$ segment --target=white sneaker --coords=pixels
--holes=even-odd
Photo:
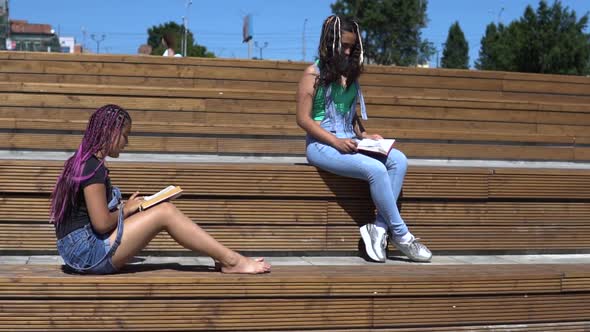
[[[429,262],[432,257],[432,253],[425,245],[418,241],[419,239],[412,236],[412,238],[409,242],[405,243],[400,242],[399,239],[392,238],[392,242],[396,248],[409,258],[410,260],[418,262]]]
[[[373,260],[377,262],[385,262],[386,258],[387,234],[387,230],[383,228],[370,223],[360,227],[360,233],[362,238],[365,245],[365,250],[368,256]]]

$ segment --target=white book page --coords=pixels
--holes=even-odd
[[[394,144],[395,140],[396,139],[383,139],[379,140],[367,139],[361,139],[363,140],[359,141],[357,147],[363,149],[375,151],[379,151],[385,153],[387,153],[392,145]]]
[[[144,197],[144,200],[147,201],[152,199],[163,193],[167,192],[175,188],[175,186],[171,185],[163,189],[157,193],[153,194],[154,195]]]

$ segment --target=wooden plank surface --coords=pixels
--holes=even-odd
[[[374,208],[368,197],[364,199],[341,199],[336,201],[331,199],[309,200],[302,198],[297,200],[242,198],[215,198],[199,197],[189,198],[185,196],[173,201],[183,212],[196,222],[211,224],[250,224],[263,225],[281,223],[296,225],[310,224],[319,225],[328,223],[332,225],[345,224],[355,224],[362,225],[374,217]],[[418,226],[518,226],[522,227],[585,226],[590,212],[590,205],[585,202],[531,202],[509,201],[500,202],[494,201],[483,202],[479,201],[416,201],[404,196],[401,201],[402,211],[405,221],[409,224]],[[49,220],[49,199],[47,195],[39,197],[8,195],[0,195],[0,213],[3,222],[42,223]]]
[[[186,163],[160,163],[110,162],[113,182],[121,187],[124,192],[154,192],[171,183],[182,186],[188,195],[221,195],[289,197],[330,197],[349,198],[368,197],[368,186],[361,181],[333,175],[308,165],[278,164],[260,164],[202,163],[198,164]],[[404,188],[404,198],[457,198],[484,199],[492,197],[516,198],[531,197],[552,197],[558,199],[588,199],[590,195],[588,180],[588,170],[546,169],[475,168],[431,167],[410,167],[406,176]],[[63,165],[60,161],[0,160],[0,182],[4,185],[0,190],[5,193],[29,193],[46,194],[50,193]]]
[[[417,265],[398,267],[278,267],[265,276],[225,276],[203,267],[181,268],[177,265],[135,267],[118,276],[86,277],[65,275],[54,266],[0,266],[0,325],[9,330],[98,330],[126,328],[130,330],[283,330],[294,326],[307,330],[335,331],[354,328],[360,331],[582,331],[588,328],[590,273],[587,264],[548,266],[439,266]],[[0,127],[7,130],[0,139],[6,149],[45,149],[49,143],[61,149],[75,149],[89,113],[98,105],[114,102],[129,107],[136,119],[135,131],[149,134],[131,143],[130,151],[222,153],[284,153],[302,156],[301,130],[294,125],[294,88],[306,64],[269,61],[206,59],[165,59],[160,57],[42,54],[0,51]],[[371,116],[366,127],[399,139],[399,147],[411,157],[590,161],[590,107],[589,78],[569,76],[368,66],[362,80]],[[297,165],[145,165],[112,163],[113,179],[127,192],[138,189],[150,193],[174,181],[189,193],[177,204],[223,242],[239,250],[355,251],[359,224],[373,217],[366,184],[320,172],[312,167]],[[435,169],[411,167],[406,180],[402,209],[409,226],[434,250],[585,250],[590,240],[587,218],[590,194],[587,171],[490,169]],[[5,248],[50,248],[55,245],[51,225],[45,223],[49,194],[62,162],[0,162],[1,246]],[[147,249],[161,252],[182,250],[163,234]],[[221,137],[229,134],[258,137]],[[232,129],[231,121],[244,124]]]
[[[583,326],[576,323],[583,322],[589,311],[583,304],[590,299],[588,289],[571,292],[560,287],[573,270],[580,276],[590,274],[588,264],[541,265],[385,266],[373,265],[362,269],[346,266],[318,266],[276,267],[271,274],[252,276],[225,275],[200,267],[182,267],[168,264],[161,266],[132,266],[122,274],[107,276],[81,276],[64,274],[59,267],[38,265],[0,266],[0,309],[8,315],[0,318],[2,325],[14,330],[43,329],[63,330],[124,328],[131,330],[174,330],[185,329],[200,330],[280,330],[291,327],[314,329],[404,329],[408,331],[430,328],[434,331],[445,331],[452,326],[466,326],[478,324],[532,324],[537,327],[564,321],[559,327]]]
[[[542,143],[536,144],[537,139],[547,141],[548,137],[528,136],[532,142],[511,142],[515,137],[503,136],[509,142],[474,142],[438,140],[431,139],[416,142],[410,138],[405,138],[396,142],[396,147],[410,158],[457,159],[539,161],[586,162],[590,160],[590,146],[583,145],[579,146],[564,144]],[[155,135],[133,135],[125,151],[140,153],[174,153],[205,154],[232,156],[305,156],[305,143],[303,137],[293,136],[281,136],[277,138],[262,135],[253,139],[249,134],[245,137],[221,136],[195,136]],[[0,149],[16,150],[73,151],[77,148],[82,138],[81,134],[53,133],[44,134],[15,132],[0,132]],[[452,137],[453,133],[444,133],[445,136]],[[405,131],[403,136],[411,134]]]
[[[361,181],[333,175],[308,165],[276,164],[226,164],[204,163],[200,164],[182,163],[163,163],[113,162],[108,164],[112,172],[113,183],[118,184],[125,193],[132,188],[145,192],[157,191],[165,184],[174,183],[183,187],[188,195],[221,195],[260,196],[329,197],[354,198],[368,193],[368,185],[361,185]],[[406,190],[408,197],[436,197],[437,190],[445,197],[462,197],[468,193],[469,197],[487,197],[487,177],[490,171],[486,169],[472,168],[422,168],[416,167],[407,175]],[[0,180],[3,184],[2,192],[45,193],[50,193],[63,165],[60,161],[21,161],[0,160]],[[414,189],[412,183],[417,184]]]
[[[587,252],[590,239],[590,226],[573,226],[566,223],[556,226],[481,225],[475,226],[455,225],[441,226],[408,224],[412,233],[421,238],[421,241],[437,254],[441,252],[472,253],[541,253]],[[268,222],[262,225],[233,223],[221,224],[210,224],[202,220],[196,220],[200,226],[225,245],[235,250],[246,252],[295,254],[356,254],[360,237],[358,227],[355,223],[330,225],[316,224],[306,224],[292,225],[275,219],[273,223]],[[56,254],[55,236],[53,226],[48,224],[16,223],[0,222],[0,251],[6,254],[22,252],[33,252],[39,254]],[[145,255],[158,254],[191,254],[188,250],[181,247],[165,233],[161,233],[144,250]],[[402,256],[391,244],[389,250],[390,255]],[[365,223],[373,220],[368,218]]]
[[[127,193],[137,190],[149,194],[171,183],[182,186],[186,194],[175,202],[185,213],[226,245],[242,251],[350,252],[357,251],[358,227],[374,219],[374,208],[369,198],[367,185],[357,180],[334,176],[306,165],[133,163],[112,162],[110,166],[113,181]],[[590,186],[587,182],[588,171],[581,170],[453,168],[411,167],[406,177],[402,201],[402,215],[414,233],[423,238],[425,243],[434,251],[567,251],[586,250],[590,235],[587,218],[589,212]],[[0,161],[0,181],[3,185],[0,212],[2,216],[0,248],[5,251],[55,251],[52,226],[48,224],[48,197],[62,164],[57,161],[6,161]],[[185,251],[165,235],[161,235],[147,248],[148,252],[174,252]],[[27,238],[21,237],[22,229],[27,229]],[[538,203],[530,200],[542,197]]]
[[[235,67],[267,69],[281,69],[301,71],[310,63],[291,62],[232,59],[180,58],[171,59],[153,56],[105,55],[94,55],[84,54],[80,55],[62,54],[48,54],[36,52],[3,52],[0,56],[0,60],[9,60],[13,63],[24,60],[30,62],[44,62],[61,61],[72,62],[114,64],[132,64],[136,65],[147,64],[222,67]],[[364,67],[367,74],[377,74],[385,75],[389,74],[423,76],[436,78],[441,77],[517,80],[532,82],[547,83],[588,84],[588,78],[580,76],[567,75],[555,75],[523,73],[445,69],[413,68],[409,67],[383,66],[374,66],[368,65]]]
[[[490,264],[476,265],[371,265],[360,269],[349,266],[278,266],[269,274],[251,276],[226,274],[213,271],[212,267],[194,266],[181,267],[167,264],[160,266],[139,265],[126,267],[125,273],[105,276],[82,276],[64,273],[59,265],[0,265],[0,298],[14,296],[33,298],[60,297],[59,290],[64,291],[61,297],[107,299],[127,289],[133,290],[135,296],[157,298],[184,297],[178,291],[182,289],[189,291],[192,297],[208,297],[225,289],[224,297],[263,296],[287,297],[302,295],[333,296],[356,296],[361,295],[379,297],[416,295],[447,295],[537,293],[562,293],[561,282],[567,278],[566,273],[575,272],[586,277],[590,275],[590,267],[586,264],[558,264],[496,265]],[[34,285],[43,286],[43,292],[35,293]],[[23,287],[10,287],[13,282]],[[241,287],[231,287],[237,284]]]

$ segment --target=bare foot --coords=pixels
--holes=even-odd
[[[271,267],[270,264],[266,263],[263,258],[251,259],[240,255],[238,259],[235,264],[226,266],[222,265],[221,270],[222,273],[234,273],[255,274],[266,273],[270,272]]]

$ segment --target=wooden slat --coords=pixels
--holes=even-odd
[[[37,93],[45,93],[74,94],[92,96],[108,95],[114,97],[132,96],[137,97],[152,97],[157,96],[169,98],[205,98],[226,99],[271,100],[294,101],[294,92],[289,90],[284,91],[271,89],[265,90],[255,90],[243,85],[238,88],[223,87],[213,88],[198,87],[190,88],[151,87],[119,85],[119,86],[88,84],[71,84],[23,82],[2,82],[0,86],[0,90],[3,94],[12,93],[30,94]],[[427,99],[474,102],[478,101],[512,103],[522,102],[523,97],[531,101],[523,103],[539,105],[559,102],[575,105],[578,100],[587,102],[583,97],[575,96],[562,100],[549,97],[521,96],[520,98],[506,99],[506,95],[513,96],[509,93],[492,92],[465,92],[459,93],[453,90],[418,90],[414,88],[397,88],[395,96],[386,90],[382,92],[376,91],[372,94],[367,93],[366,100],[369,105],[373,104],[386,105],[397,104],[400,97],[414,99],[418,98]],[[562,106],[562,108],[552,108],[556,111],[562,109],[571,111],[571,109]],[[582,108],[587,112],[588,108]]]
[[[149,64],[175,64],[180,63],[184,65],[230,66],[241,67],[294,69],[301,70],[310,64],[293,61],[286,62],[280,61],[236,59],[211,58],[165,58],[153,56],[91,54],[74,54],[27,52],[1,52],[0,59],[46,61],[74,61],[87,62]],[[526,73],[521,73],[486,71],[472,71],[452,69],[435,69],[389,66],[366,66],[367,73],[419,75],[425,76],[474,77],[496,79],[502,78],[544,82],[549,81],[554,82],[583,83],[587,82],[587,78],[578,76],[550,75],[545,75]]]
[[[562,195],[567,195],[572,198],[580,198],[587,197],[590,193],[590,181],[587,177],[582,177],[575,179],[560,172],[548,170],[539,170],[535,173],[526,174],[526,171],[511,169],[497,169],[490,182],[490,197],[505,197],[549,198],[554,197],[562,197]],[[578,174],[581,172],[571,171],[570,175]]]
[[[362,225],[375,217],[373,205],[368,199],[364,200],[284,200],[246,199],[206,198],[198,197],[190,200],[186,196],[175,200],[175,204],[188,216],[197,222],[211,224],[257,224],[261,225],[281,223],[292,224],[355,224]],[[467,201],[455,202],[417,201],[409,200],[404,197],[401,202],[403,218],[409,225],[436,226],[509,226],[532,227],[563,226],[586,226],[590,207],[587,203],[557,202],[489,202]],[[49,221],[49,199],[46,194],[44,198],[0,196],[0,213],[3,221],[33,223]]]
[[[505,324],[497,324],[475,325],[462,326],[442,327],[434,326],[402,328],[380,328],[378,332],[586,332],[583,330],[590,328],[590,322],[586,321],[580,322],[550,323]],[[310,332],[346,332],[351,331],[348,329],[323,329],[319,330],[306,330]],[[355,329],[355,331],[362,332],[375,332],[375,329]]]
[[[590,146],[575,147],[571,145],[555,145],[551,144],[529,145],[534,143],[520,143],[504,142],[500,144],[472,142],[468,143],[461,142],[425,140],[424,142],[413,142],[407,138],[396,143],[396,147],[411,158],[432,158],[514,160],[559,161],[585,162],[590,160]],[[130,136],[130,142],[125,150],[130,152],[216,154],[228,155],[304,156],[305,151],[305,143],[303,137],[293,136],[282,136],[278,138],[249,138],[226,136],[217,137],[213,136],[149,136]],[[82,136],[62,133],[50,134],[17,133],[0,133],[0,148],[15,150],[74,151],[78,146]],[[539,137],[531,136],[532,141],[548,139]],[[510,141],[514,138],[504,137]],[[452,133],[445,134],[450,137]]]
[[[507,294],[522,292],[527,293],[561,293],[561,282],[566,272],[575,271],[580,275],[588,276],[590,272],[587,264],[543,265],[499,265],[505,267],[499,270],[497,265],[486,264],[482,265],[415,265],[401,266],[371,265],[362,270],[348,266],[278,266],[269,274],[254,276],[223,274],[198,267],[187,267],[185,274],[168,267],[151,269],[148,265],[127,266],[128,274],[118,274],[106,276],[87,276],[69,275],[62,272],[60,266],[32,265],[0,265],[0,297],[19,296],[26,298],[43,298],[49,296],[59,296],[59,290],[63,291],[64,297],[81,298],[108,299],[128,289],[133,289],[136,297],[166,298],[183,296],[178,290],[191,291],[190,296],[208,298],[216,292],[227,289],[223,297],[233,297],[273,295],[277,297],[286,297],[302,295],[331,296],[351,296],[362,295],[386,298],[390,296],[430,295]],[[44,293],[38,293],[31,289],[35,284],[44,285]],[[7,289],[13,282],[24,287]],[[240,287],[232,286],[239,282]]]
[[[426,226],[409,224],[413,233],[421,237],[424,243],[434,250],[457,251],[530,251],[555,250],[560,251],[587,250],[587,244],[590,239],[590,231],[588,227],[563,225],[555,226],[517,226],[513,225],[493,226]],[[359,238],[358,227],[354,224],[326,226],[320,224],[300,225],[291,225],[277,221],[273,225],[231,224],[208,224],[204,220],[200,225],[223,243],[237,250],[249,251],[324,252],[344,251],[349,252],[356,251]],[[55,251],[55,237],[53,233],[53,227],[47,224],[4,224],[0,224],[3,232],[1,238],[2,250],[7,251],[30,250]],[[147,251],[185,251],[164,233],[148,246]],[[23,237],[23,230],[27,236]]]
[[[179,330],[208,331],[213,330],[282,330],[295,327],[300,329],[351,328],[382,328],[471,325],[483,322],[490,325],[511,323],[516,324],[563,321],[583,321],[589,313],[585,307],[580,305],[590,298],[586,295],[570,295],[566,296],[548,295],[516,295],[490,298],[479,296],[464,297],[450,300],[430,297],[370,299],[356,298],[344,299],[334,298],[288,299],[290,300],[274,299],[272,304],[266,299],[237,299],[229,301],[224,299],[198,300],[188,300],[169,303],[146,300],[75,301],[59,300],[39,302],[27,300],[0,302],[0,308],[11,313],[11,320],[4,325],[9,329],[84,330],[122,329],[135,331],[156,330],[162,331]],[[13,319],[19,312],[21,319]]]
[[[230,195],[253,196],[333,197],[346,198],[368,197],[368,186],[361,181],[337,176],[321,171],[312,166],[285,164],[229,164],[209,163],[200,164],[117,162],[110,162],[113,183],[117,184],[126,192],[136,191],[151,192],[159,190],[162,186],[172,183],[183,186],[189,195]],[[587,183],[588,170],[547,169],[473,168],[459,168],[409,167],[404,186],[404,198],[467,198],[510,197],[514,198],[531,197],[545,197],[577,199],[588,199],[590,195],[590,187]],[[59,161],[0,160],[0,180],[3,185],[2,192],[49,194],[64,163]]]
[[[105,65],[118,63],[123,64],[127,63],[136,66],[155,64],[163,65],[178,64],[185,66],[238,67],[242,68],[279,69],[300,71],[310,64],[294,62],[238,60],[232,59],[214,59],[194,58],[172,59],[156,57],[136,56],[94,55],[72,55],[52,54],[13,52],[3,52],[1,59],[11,60],[11,63],[16,63],[20,60],[25,60],[29,62],[46,62],[50,65],[57,61],[89,63],[96,62]],[[569,88],[575,87],[575,84],[588,84],[588,79],[580,76],[548,75],[500,72],[417,68],[386,66],[369,66],[364,67],[367,75],[377,74],[384,75],[413,76],[420,76],[434,78],[449,78],[490,79],[494,80],[501,79],[512,81],[524,81],[529,84],[538,82],[540,87],[549,82],[570,84]],[[502,86],[493,85],[494,89]],[[529,85],[523,85],[526,89]]]
[[[112,162],[110,166],[114,183],[120,185],[124,192],[138,191],[149,194],[171,183],[184,187],[186,195],[176,202],[182,210],[222,242],[233,248],[246,251],[339,252],[357,251],[358,226],[374,220],[374,208],[369,198],[367,185],[359,181],[335,176],[304,165],[124,163]],[[453,168],[412,167],[406,177],[402,202],[402,215],[414,233],[422,237],[430,249],[449,251],[497,250],[518,251],[559,251],[586,250],[590,235],[590,229],[586,226],[590,194],[589,185],[585,183],[589,171],[572,170]],[[0,181],[2,185],[2,218],[0,243],[2,250],[54,251],[55,241],[51,225],[44,222],[48,219],[48,197],[62,164],[57,161],[6,161],[0,161]],[[167,236],[161,235],[147,248],[148,252],[184,251]],[[548,202],[527,202],[530,197],[550,198]],[[23,228],[28,230],[26,239],[21,236]],[[508,176],[514,183],[503,180]]]
[[[398,141],[411,140],[451,141],[460,142],[486,142],[495,141],[499,146],[508,142],[522,143],[527,142],[544,143],[553,145],[560,144],[580,144],[581,140],[590,140],[590,136],[581,136],[586,134],[583,127],[563,126],[544,126],[542,132],[538,132],[538,125],[530,124],[531,128],[526,130],[520,130],[501,125],[494,129],[494,122],[484,126],[465,126],[459,121],[444,121],[436,120],[438,129],[422,130],[432,120],[421,124],[415,121],[408,121],[392,120],[398,126],[388,126],[389,120],[381,119],[380,123],[375,123],[371,126],[367,125],[367,129],[373,132],[378,132],[384,136],[391,137],[395,136]],[[296,125],[294,116],[260,114],[255,115],[245,114],[225,114],[221,116],[213,116],[203,113],[201,117],[192,116],[191,122],[175,118],[176,113],[165,114],[168,121],[152,119],[148,120],[138,116],[139,120],[133,122],[133,134],[141,133],[169,135],[181,134],[188,135],[203,135],[286,136],[295,136],[303,140],[305,132]],[[17,129],[29,132],[39,130],[53,132],[58,136],[60,131],[76,131],[83,132],[87,124],[87,120],[61,119],[47,111],[40,114],[33,113],[26,115],[30,118],[0,118],[0,128]]]
[[[7,315],[0,318],[3,325],[13,330],[47,329],[58,330],[123,328],[129,330],[209,330],[213,329],[236,330],[324,329],[331,331],[354,328],[399,331],[447,331],[456,326],[460,332],[468,326],[509,324],[519,324],[536,328],[542,326],[565,328],[581,326],[590,311],[582,304],[590,300],[588,288],[574,292],[563,290],[560,286],[568,274],[574,271],[580,276],[588,276],[590,272],[587,264],[560,265],[487,265],[441,266],[416,265],[410,266],[371,266],[361,269],[344,266],[324,266],[276,267],[271,274],[252,276],[225,275],[199,267],[176,268],[172,266],[151,267],[147,266],[130,267],[125,274],[106,276],[80,276],[63,274],[57,266],[30,265],[26,266],[0,266],[0,310]]]
[[[509,225],[495,226],[491,225],[483,226],[427,226],[408,224],[413,233],[421,238],[423,243],[436,253],[437,251],[470,253],[485,252],[566,252],[587,251],[590,238],[590,228],[586,226],[521,226]],[[208,224],[204,221],[199,225],[224,245],[236,250],[250,252],[317,253],[351,253],[357,250],[360,237],[357,224],[352,223],[345,225],[324,225],[320,224],[292,225],[278,221],[271,225],[239,224]],[[33,252],[56,253],[55,236],[52,225],[47,224],[15,223],[0,223],[0,251],[5,253],[14,252]],[[143,251],[147,253],[189,253],[166,234],[162,232]],[[396,250],[390,245],[390,254]]]
[[[123,86],[94,85],[86,84],[58,84],[28,83],[0,82],[0,92],[7,93],[17,92],[25,94],[32,93],[59,94],[67,95],[72,94],[107,96],[161,97],[192,98],[242,99],[259,100],[294,100],[293,92],[286,92],[270,90],[254,91],[247,89],[221,89],[199,88],[173,88],[151,87]]]
[[[288,149],[282,153],[274,147],[289,141],[245,138],[241,140],[219,137],[225,135],[266,135],[302,137],[303,133],[294,123],[293,85],[297,82],[303,64],[281,64],[277,62],[207,61],[183,59],[176,62],[128,58],[73,58],[8,55],[2,61],[10,81],[0,84],[0,103],[6,107],[91,109],[108,101],[152,111],[199,112],[186,117],[186,122],[172,123],[150,120],[137,122],[138,132],[164,135],[150,144],[137,141],[137,146],[130,146],[130,151],[235,154],[303,155],[302,146],[284,144]],[[397,138],[408,156],[415,158],[439,158],[580,161],[590,161],[590,137],[586,128],[590,121],[589,96],[585,91],[587,80],[548,76],[544,82],[535,75],[498,73],[475,73],[471,76],[462,71],[416,71],[395,68],[382,71],[368,71],[364,83],[368,105],[376,109],[375,126],[368,123],[368,129]],[[5,149],[41,149],[36,138],[26,131],[42,130],[56,124],[51,130],[83,130],[84,120],[62,121],[46,114],[27,121],[20,121],[8,116],[0,117],[7,129],[23,129],[17,134],[4,134]],[[69,81],[63,76],[60,84],[47,79],[18,81],[18,76],[10,77],[7,73],[22,73],[31,75],[92,75],[103,78],[112,76],[161,79],[174,78],[191,82],[180,87],[158,86],[163,83],[139,84],[91,81]],[[72,142],[69,138],[53,131],[44,135],[58,134],[53,140],[55,148],[70,150],[75,148],[58,142]],[[243,113],[234,117],[214,107],[215,102]],[[218,136],[196,141],[190,137],[167,137],[195,132],[199,135]],[[236,130],[222,119],[245,124]],[[277,114],[256,120],[255,112]],[[289,107],[271,107],[271,103],[283,103]],[[37,120],[44,118],[57,119],[45,122]],[[268,82],[280,82],[276,87]],[[245,101],[251,104],[239,107]]]

